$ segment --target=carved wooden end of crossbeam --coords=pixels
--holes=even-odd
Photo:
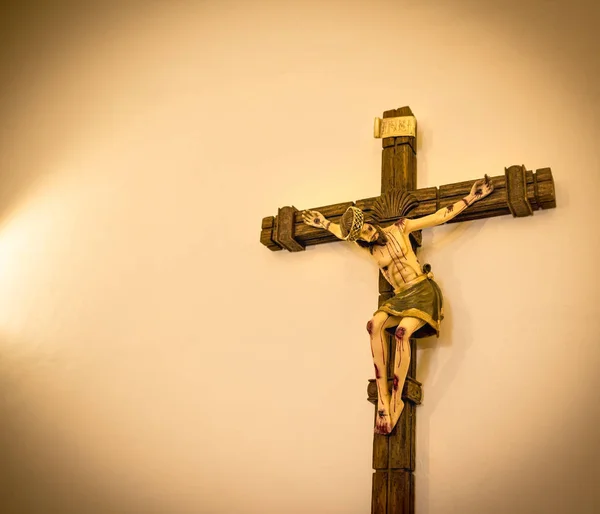
[[[517,165],[506,168],[504,175],[492,177],[494,192],[467,209],[449,223],[480,219],[511,214],[515,217],[530,216],[536,210],[556,207],[555,189],[551,168],[538,169],[534,172],[526,170],[525,166]],[[264,218],[262,222],[260,241],[272,251],[285,249],[292,252],[301,251],[307,246],[337,241],[336,237],[327,231],[304,224],[300,212],[294,207],[284,207],[279,210],[278,215]],[[459,200],[468,194],[475,180],[471,180],[435,187],[418,189],[411,192],[419,201],[419,205],[410,213],[410,217],[418,217],[428,215]],[[314,208],[331,221],[338,223],[341,217],[348,207],[354,205],[360,208],[365,214],[365,222],[375,221],[375,208],[378,197]],[[384,225],[396,221],[399,217],[391,217],[384,221]]]
[[[287,206],[279,209],[278,214],[273,223],[272,234],[273,241],[282,248],[292,252],[301,251],[305,249],[305,245],[299,241],[294,237],[296,232],[295,215],[299,211],[294,207]]]

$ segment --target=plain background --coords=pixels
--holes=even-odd
[[[426,396],[418,411],[417,514],[590,514],[599,512],[598,370],[600,366],[599,243],[597,219],[600,178],[600,70],[597,1],[511,1],[157,1],[9,2],[1,10],[0,161],[0,510],[5,514],[369,513],[373,408],[366,400],[366,386],[373,373],[365,325],[376,306],[377,268],[353,248],[340,244],[311,247],[302,254],[274,253],[259,244],[260,220],[288,204],[300,209],[374,196],[379,192],[381,145],[372,136],[372,119],[388,109],[410,104],[419,121],[418,186],[427,187],[503,173],[512,163],[554,170],[558,208],[527,218],[504,217],[432,229],[426,233],[422,262],[430,262],[447,301],[442,337],[422,341],[418,373]]]

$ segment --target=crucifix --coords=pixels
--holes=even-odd
[[[409,106],[384,112],[383,117],[375,119],[375,137],[383,138],[381,196],[326,206],[300,212],[293,206],[280,207],[277,216],[263,218],[260,241],[271,250],[303,251],[306,246],[343,240],[354,241],[370,253],[380,268],[378,310],[367,325],[375,366],[375,378],[368,381],[368,400],[375,405],[375,430],[373,444],[372,514],[414,514],[414,491],[416,407],[422,400],[422,384],[416,380],[416,338],[437,334],[443,315],[442,295],[435,283],[429,266],[418,264],[417,251],[422,242],[421,229],[441,224],[481,219],[508,214],[519,217],[532,215],[535,210],[553,208],[556,204],[552,173],[549,167],[530,172],[522,164],[508,167],[503,175],[427,188],[417,189],[416,162],[416,120]]]

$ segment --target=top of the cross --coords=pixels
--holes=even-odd
[[[398,144],[408,144],[416,151],[417,121],[409,105],[395,109],[389,110],[384,112],[382,118],[375,118],[374,137],[382,139],[382,144],[383,148],[394,146]]]
[[[395,117],[406,116],[414,116],[414,114],[409,106],[405,106],[400,108],[386,111],[383,114],[383,118]]]

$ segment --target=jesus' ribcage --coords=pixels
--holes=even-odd
[[[388,239],[389,241],[387,247],[393,262],[403,282],[406,282],[415,278],[411,276],[416,272],[411,267],[406,265],[407,255],[398,239],[392,234],[388,234]],[[389,275],[384,274],[388,280],[390,279]]]

